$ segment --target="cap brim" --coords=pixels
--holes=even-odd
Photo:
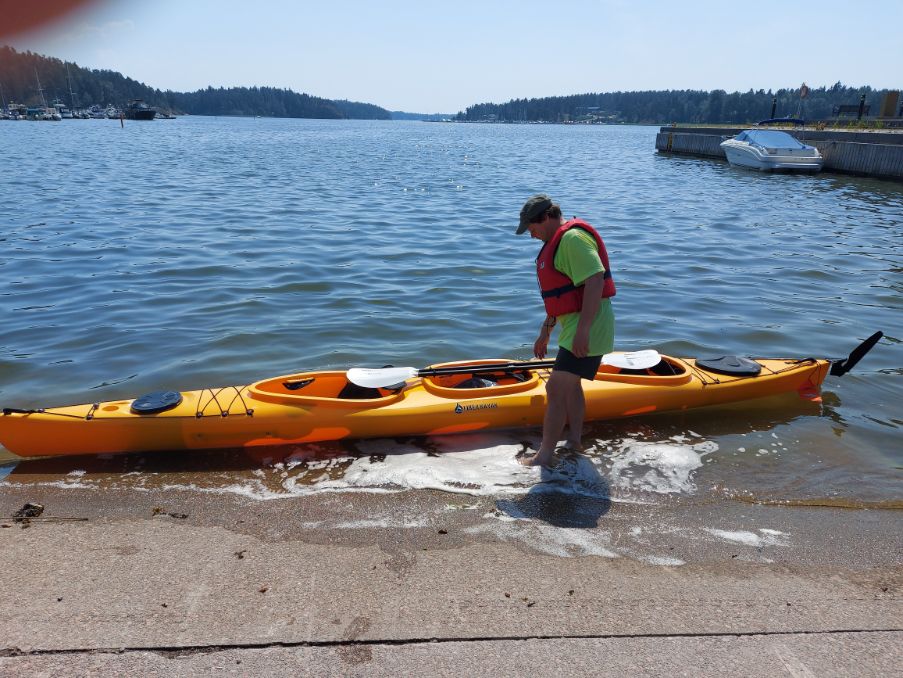
[[[516,236],[522,234],[528,229],[529,225],[530,224],[525,224],[521,223],[518,227],[515,232]]]

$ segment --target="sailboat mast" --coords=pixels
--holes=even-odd
[[[44,96],[44,92],[39,79],[38,73],[35,67],[35,73],[38,87],[38,91],[40,94],[42,102],[42,106],[45,108],[47,107],[46,100]]]
[[[75,110],[74,95],[72,89],[71,79],[68,62],[66,63],[67,79],[69,88],[70,98],[70,108],[74,115]]]

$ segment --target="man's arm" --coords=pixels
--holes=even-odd
[[[579,358],[588,356],[590,330],[599,309],[604,282],[604,272],[600,272],[591,276],[584,281],[583,298],[583,303],[577,328],[572,347],[572,353]]]

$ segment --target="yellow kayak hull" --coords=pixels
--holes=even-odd
[[[167,411],[139,415],[132,411],[133,400],[121,400],[31,411],[7,410],[0,417],[0,444],[18,456],[27,457],[109,453],[254,447],[349,439],[437,435],[541,425],[545,411],[547,370],[523,371],[521,379],[499,373],[496,385],[482,388],[455,388],[467,375],[412,378],[394,390],[380,389],[367,395],[376,397],[338,397],[348,387],[344,371],[314,372],[275,377],[247,385],[181,392],[181,402]],[[728,376],[700,368],[694,360],[663,356],[664,369],[648,370],[638,374],[603,366],[593,382],[583,381],[588,422],[723,404],[795,391],[814,398],[830,368],[829,360],[757,359],[762,368],[758,376]],[[446,366],[484,366],[509,360],[484,360],[442,364]]]

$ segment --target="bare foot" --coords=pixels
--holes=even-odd
[[[543,466],[547,468],[553,468],[557,463],[557,459],[553,454],[545,455],[542,459],[539,453],[534,455],[521,457],[518,460],[521,465],[528,466]]]
[[[575,441],[567,440],[563,447],[568,450],[579,453],[584,453],[585,449],[581,441]]]

